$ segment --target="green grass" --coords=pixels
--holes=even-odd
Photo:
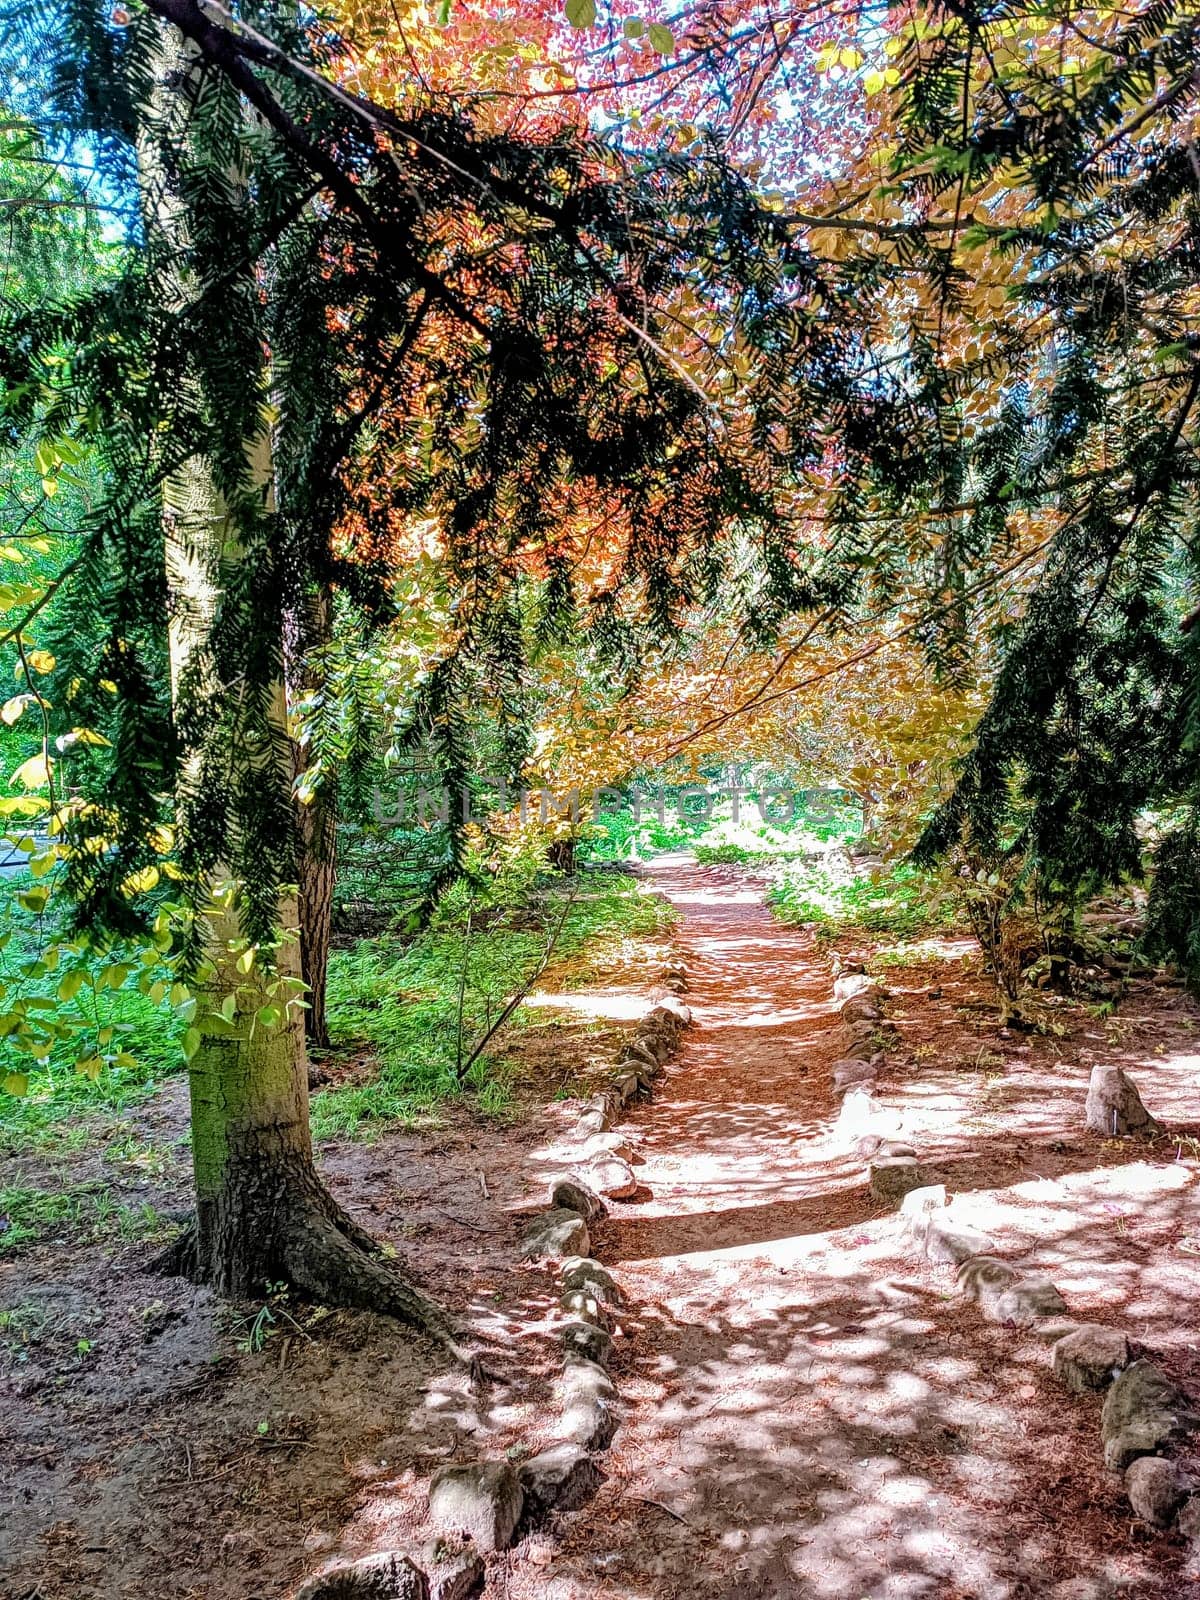
[[[666,851],[692,850],[702,862],[748,862],[807,856],[831,842],[845,842],[861,832],[861,809],[846,797],[824,794],[796,807],[790,820],[769,821],[772,811],[771,790],[766,790],[768,820],[760,814],[757,791],[742,794],[735,822],[729,798],[714,802],[710,816],[695,801],[687,802],[698,809],[695,815],[679,815],[674,789],[665,785],[664,822],[660,823],[649,798],[644,798],[641,822],[634,822],[632,807],[606,812],[591,829],[582,850],[590,859],[623,859]],[[714,794],[718,784],[709,785]]]
[[[849,867],[843,870],[814,864],[792,863],[780,867],[767,898],[772,911],[782,922],[815,924],[819,933],[830,935],[855,929],[907,940],[934,933],[953,931],[957,926],[955,903],[940,878],[903,863],[875,875],[855,875]]]
[[[367,1045],[378,1066],[370,1083],[318,1091],[312,1101],[314,1136],[361,1136],[387,1123],[410,1123],[428,1117],[438,1103],[472,1094],[480,1111],[503,1117],[514,1104],[503,1064],[485,1053],[473,1068],[464,1087],[457,1082],[459,989],[467,962],[462,1004],[464,1054],[499,1014],[507,998],[541,960],[549,934],[562,912],[566,889],[557,882],[548,887],[534,913],[528,905],[493,909],[477,919],[467,940],[463,897],[458,896],[438,925],[416,939],[393,935],[360,941],[352,950],[335,952],[330,962],[328,1004],[331,1037],[339,1050]],[[553,966],[571,965],[573,983],[585,982],[596,962],[626,939],[651,936],[669,924],[670,912],[627,879],[586,872],[553,951]],[[525,1022],[519,1007],[505,1028],[518,1031]]]
[[[132,1206],[118,1201],[108,1187],[94,1181],[49,1191],[28,1187],[13,1186],[0,1189],[0,1252],[12,1252],[49,1236],[69,1234],[76,1240],[89,1241],[118,1240],[125,1242],[166,1236],[172,1226],[149,1204]]]

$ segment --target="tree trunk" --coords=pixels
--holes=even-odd
[[[322,1050],[330,1047],[326,1006],[328,960],[330,949],[337,838],[337,802],[335,786],[328,779],[309,795],[301,782],[312,766],[312,749],[293,733],[292,744],[297,841],[298,900],[301,970],[307,988],[306,1035],[310,1045]],[[331,638],[332,598],[327,588],[319,586],[308,598],[307,604],[286,616],[284,630],[285,666],[289,704],[293,710],[323,685],[321,653]]]
[[[302,1017],[285,992],[300,993],[296,902],[281,895],[275,920],[283,938],[276,950],[255,955],[246,950],[235,898],[221,889],[230,872],[218,869],[192,908],[200,921],[207,960],[194,986],[200,1042],[189,1063],[196,1218],[162,1262],[211,1284],[225,1295],[263,1295],[268,1285],[284,1280],[320,1302],[381,1310],[423,1327],[457,1350],[451,1325],[438,1308],[389,1269],[373,1242],[337,1205],[321,1184],[314,1165],[309,1123],[307,1064]],[[213,663],[212,637],[220,605],[237,585],[247,532],[222,494],[212,462],[199,450],[165,485],[163,518],[172,691],[181,741],[179,824],[186,837],[189,799],[235,747],[243,761],[258,761],[256,780],[291,796],[292,777],[283,676],[283,617],[277,617],[279,678],[265,694],[222,683]],[[169,308],[186,307],[195,289],[185,267],[186,213],[165,150],[186,151],[197,60],[173,29],[163,26],[156,85],[139,149],[153,287]],[[264,420],[242,446],[261,515],[274,509],[271,433]],[[252,370],[244,380],[262,389],[266,413],[266,373]]]

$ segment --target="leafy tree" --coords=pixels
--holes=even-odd
[[[283,1276],[326,1301],[378,1305],[446,1332],[438,1313],[394,1275],[321,1187],[311,1161],[295,944],[293,774],[284,692],[283,619],[331,584],[386,618],[398,530],[426,522],[456,589],[456,642],[426,680],[412,719],[453,788],[467,769],[466,710],[482,674],[507,726],[510,765],[524,757],[522,594],[532,572],[542,586],[544,627],[564,626],[582,602],[573,568],[588,551],[590,505],[617,511],[621,531],[586,597],[601,642],[618,653],[674,623],[689,595],[717,587],[728,530],[754,531],[765,604],[787,605],[807,584],[782,554],[796,533],[774,488],[816,444],[844,336],[813,311],[844,291],[784,248],[776,222],[713,148],[688,158],[627,161],[568,131],[529,140],[482,132],[451,108],[404,118],[331,86],[338,41],[271,7],[227,21],[187,0],[160,0],[110,17],[77,0],[53,39],[34,29],[31,73],[74,130],[95,140],[141,243],[119,283],[54,311],[8,316],[5,375],[16,401],[92,418],[109,474],[69,587],[70,606],[105,619],[103,649],[87,659],[64,647],[55,681],[71,684],[76,710],[121,756],[98,767],[84,806],[69,814],[70,887],[88,924],[127,928],[160,907],[172,922],[200,1004],[189,1041],[198,1214],[175,1259],[231,1293]],[[704,335],[717,302],[762,373],[748,433],[731,435],[711,402],[730,353]],[[154,663],[131,624],[147,612],[169,626],[173,700],[169,738],[147,743]],[[785,419],[777,395],[798,369],[811,377]]]

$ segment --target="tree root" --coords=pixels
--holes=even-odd
[[[265,1239],[260,1240],[259,1283],[285,1281],[306,1297],[325,1306],[371,1311],[388,1315],[431,1336],[470,1372],[473,1381],[505,1381],[483,1366],[479,1353],[468,1346],[450,1315],[408,1281],[385,1259],[377,1242],[341,1208],[314,1175],[311,1182],[289,1183],[280,1203],[273,1208]],[[149,1270],[221,1287],[219,1265],[206,1260],[195,1217],[174,1241],[151,1262]]]

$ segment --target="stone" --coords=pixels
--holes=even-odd
[[[878,1149],[882,1157],[915,1157],[917,1153],[915,1147],[908,1143],[891,1139],[881,1139]]]
[[[524,1492],[514,1469],[506,1460],[486,1460],[477,1462],[443,1467],[434,1474],[429,1491],[429,1519],[440,1532],[468,1537],[477,1551],[487,1552],[504,1549],[510,1542],[522,1512]]]
[[[945,1184],[934,1184],[910,1190],[903,1198],[899,1207],[901,1217],[910,1223],[918,1223],[923,1229],[931,1213],[947,1206],[947,1192]],[[900,1151],[891,1146],[888,1153],[890,1158],[910,1158],[914,1153],[908,1150]]]
[[[555,1207],[533,1218],[523,1237],[522,1250],[526,1259],[552,1259],[588,1255],[590,1248],[590,1236],[585,1219],[575,1211]]]
[[[665,981],[665,986],[672,994],[679,995],[688,992],[689,985],[685,977],[668,977]]]
[[[593,1295],[584,1290],[574,1290],[563,1294],[560,1298],[560,1307],[572,1320],[587,1322],[596,1327],[608,1329],[608,1317],[604,1305]]]
[[[619,1069],[630,1062],[639,1063],[649,1069],[652,1074],[657,1074],[661,1064],[657,1054],[644,1039],[636,1037],[626,1043],[623,1052],[624,1059],[618,1062]]]
[[[578,1444],[585,1450],[602,1450],[608,1447],[618,1428],[620,1419],[616,1389],[604,1368],[596,1363],[568,1352],[563,1368],[561,1383],[564,1405],[560,1431],[564,1440]]]
[[[1200,1493],[1193,1493],[1188,1496],[1179,1512],[1176,1522],[1177,1529],[1184,1538],[1200,1541]]]
[[[1187,1401],[1158,1368],[1148,1360],[1141,1359],[1126,1367],[1115,1379],[1106,1396],[1101,1417],[1105,1464],[1112,1469],[1123,1469],[1136,1457],[1154,1454],[1183,1431],[1190,1419]]]
[[[604,1479],[599,1467],[583,1447],[573,1443],[562,1443],[546,1450],[524,1462],[519,1469],[519,1476],[525,1493],[527,1510],[531,1519],[540,1520],[552,1509],[567,1511],[576,1509],[593,1495]]]
[[[1086,1101],[1086,1122],[1089,1129],[1108,1137],[1118,1137],[1153,1131],[1158,1125],[1147,1111],[1133,1082],[1121,1068],[1114,1065],[1097,1065],[1092,1069]]]
[[[845,1059],[835,1062],[832,1071],[833,1088],[835,1092],[842,1092],[855,1085],[874,1082],[876,1075],[875,1069],[868,1061],[853,1059]]]
[[[574,1211],[588,1221],[606,1216],[605,1208],[598,1195],[581,1180],[573,1175],[568,1175],[552,1181],[549,1193],[549,1203],[552,1208]]]
[[[630,1164],[614,1155],[605,1155],[593,1162],[588,1169],[588,1176],[591,1183],[603,1196],[616,1199],[627,1199],[636,1194],[639,1184]]]
[[[878,987],[873,979],[865,973],[846,973],[836,978],[833,987],[834,1002],[844,1002],[855,997],[877,993]]]
[[[593,1107],[588,1107],[580,1113],[574,1127],[574,1132],[576,1137],[586,1138],[603,1132],[611,1125],[611,1117],[606,1116],[605,1112]]]
[[[571,1352],[606,1367],[611,1354],[612,1340],[608,1332],[594,1323],[581,1319],[567,1324],[561,1329],[561,1336],[564,1347]]]
[[[981,1310],[986,1319],[1000,1324],[1018,1327],[1028,1327],[1045,1318],[1064,1316],[1068,1309],[1058,1289],[1047,1277],[1022,1277],[1019,1281],[999,1291],[993,1300],[987,1303],[981,1302]]]
[[[1119,1372],[1128,1365],[1130,1353],[1127,1336],[1120,1330],[1094,1323],[1082,1324],[1057,1341],[1052,1347],[1052,1369],[1055,1376],[1070,1392],[1079,1393],[1107,1388]]]
[[[591,1096],[584,1109],[585,1114],[590,1113],[600,1119],[604,1125],[600,1131],[606,1131],[615,1121],[620,1108],[613,1096],[603,1093]]]
[[[841,1015],[844,1020],[851,1022],[864,1022],[873,1024],[882,1018],[881,1007],[866,993],[850,996],[841,1006]]]
[[[296,1591],[295,1600],[430,1600],[430,1591],[425,1575],[402,1551],[385,1551],[351,1562],[340,1564],[309,1580]]]
[[[948,1216],[935,1213],[927,1218],[921,1245],[923,1255],[931,1262],[959,1266],[974,1256],[990,1254],[995,1248],[995,1241],[985,1234]]]
[[[690,1008],[682,1001],[674,996],[666,996],[657,1002],[647,1015],[646,1021],[653,1029],[668,1026],[672,1028],[687,1027],[693,1022]]]
[[[960,1267],[956,1278],[960,1292],[979,1303],[986,1316],[986,1306],[995,1302],[999,1295],[1020,1279],[1020,1273],[1012,1265],[994,1256],[982,1255],[969,1258]]]
[[[601,1263],[589,1257],[574,1256],[563,1260],[561,1271],[561,1282],[564,1293],[585,1292],[605,1306],[615,1307],[622,1303],[620,1289],[613,1277]]]
[[[889,1157],[876,1156],[871,1163],[869,1170],[869,1184],[872,1197],[884,1203],[899,1203],[910,1191],[932,1184],[936,1176],[931,1170],[912,1157],[905,1156]]]
[[[1185,1496],[1178,1469],[1172,1461],[1158,1456],[1143,1456],[1134,1460],[1125,1471],[1125,1489],[1135,1514],[1143,1521],[1158,1527],[1169,1526]]]
[[[636,1097],[640,1089],[640,1083],[635,1071],[620,1073],[614,1080],[613,1089],[624,1105],[628,1104]]]
[[[882,1060],[882,1053],[873,1032],[851,1039],[844,1047],[844,1058],[869,1062],[873,1065],[878,1065]]]
[[[583,1148],[582,1154],[585,1160],[593,1160],[599,1157],[611,1155],[633,1164],[639,1159],[636,1148],[628,1138],[616,1131],[607,1131],[592,1136]]]
[[[482,1591],[487,1574],[481,1557],[471,1546],[436,1538],[427,1541],[418,1553],[418,1563],[428,1576],[430,1600],[471,1600]]]

